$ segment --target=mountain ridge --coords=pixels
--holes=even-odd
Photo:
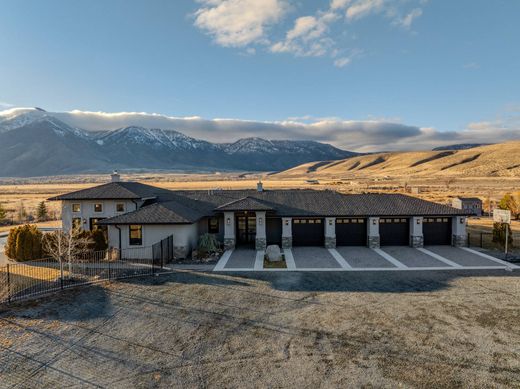
[[[129,126],[113,130],[91,132],[69,125],[40,109],[20,109],[17,114],[5,114],[0,117],[0,143],[6,152],[0,153],[0,176],[22,177],[48,175],[103,172],[115,169],[126,170],[219,171],[278,171],[317,159],[341,159],[359,154],[314,141],[268,140],[260,138],[245,138],[229,143],[215,143],[191,137],[175,130],[134,126]],[[47,150],[47,156],[42,150]]]

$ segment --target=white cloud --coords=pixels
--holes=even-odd
[[[14,107],[14,105],[6,102],[0,101],[0,109],[5,109],[9,108]]]
[[[218,44],[228,47],[243,47],[250,44],[266,41],[266,28],[270,25],[280,20],[287,8],[286,0],[201,0],[202,6],[195,13],[195,26],[205,31],[212,36]]]
[[[341,68],[346,66],[351,63],[351,59],[347,57],[341,57],[343,58],[339,58],[334,61],[334,66]]]
[[[417,9],[414,9],[410,12],[403,18],[398,20],[397,24],[398,24],[407,29],[409,29],[415,19],[421,16],[423,12],[420,8],[415,8]]]
[[[368,15],[372,13],[380,12],[385,4],[385,0],[358,0],[353,4],[349,6],[346,11],[346,15],[348,19],[358,19]]]
[[[114,113],[73,111],[69,112],[50,113],[71,125],[93,131],[110,130],[132,125],[150,128],[158,128],[176,130],[190,136],[215,142],[233,142],[240,138],[259,137],[271,139],[314,140],[331,144],[349,150],[368,152],[386,150],[426,150],[439,146],[460,143],[494,143],[507,140],[520,139],[520,114],[513,112],[501,118],[491,121],[471,123],[463,131],[439,131],[430,127],[421,127],[405,124],[395,119],[347,120],[339,118],[315,118],[311,116],[298,117],[280,121],[256,121],[227,118],[206,119],[199,117],[176,117],[138,112],[126,112]]]

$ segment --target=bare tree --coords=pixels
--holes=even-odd
[[[78,260],[83,255],[91,251],[93,241],[90,237],[86,236],[77,230],[72,230],[68,233],[61,231],[56,231],[51,233],[45,234],[43,241],[43,247],[45,252],[61,264],[68,263],[69,271],[69,277],[72,273],[72,263]]]

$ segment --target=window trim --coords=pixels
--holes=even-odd
[[[80,213],[81,211],[81,203],[72,203],[72,204],[71,208],[73,213]],[[79,209],[77,210],[75,210],[75,206],[78,206]]]
[[[128,228],[129,246],[142,246],[143,244],[143,226],[141,225],[129,225]],[[140,238],[132,238],[131,233],[132,235],[132,227],[138,227],[138,231],[140,231]]]
[[[116,212],[119,213],[124,213],[126,208],[125,205],[125,203],[116,203],[115,208],[116,208]],[[122,210],[118,210],[119,206],[122,206]]]
[[[103,211],[103,203],[94,203],[94,212],[97,213],[102,213]],[[100,210],[98,210],[100,211],[96,210],[96,206],[100,205],[98,206],[100,206]]]

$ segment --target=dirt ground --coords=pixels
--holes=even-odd
[[[185,271],[171,274],[79,289],[10,307],[0,313],[0,388],[108,387],[112,388],[191,387],[276,387],[322,388],[337,387],[518,387],[520,380],[520,272],[495,271],[362,273],[264,273],[220,274]]]

